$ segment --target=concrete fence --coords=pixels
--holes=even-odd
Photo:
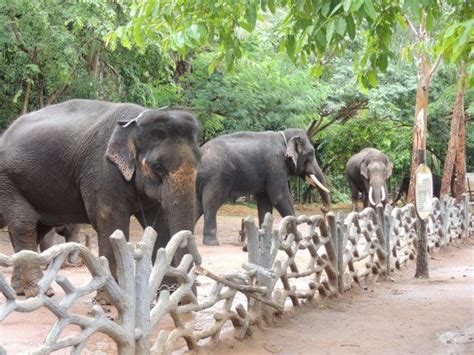
[[[385,277],[416,257],[416,213],[412,204],[399,208],[389,206],[349,213],[345,218],[330,212],[326,217],[316,216],[285,217],[277,228],[273,228],[273,217],[268,213],[260,230],[251,217],[244,222],[248,238],[248,261],[236,272],[216,275],[215,271],[194,265],[192,255],[185,255],[178,267],[172,266],[173,257],[180,246],[184,246],[193,235],[185,231],[177,233],[165,248],[158,250],[155,264],[152,264],[152,252],[157,233],[149,227],[137,245],[127,243],[122,232],[117,231],[110,237],[118,267],[116,281],[112,276],[105,258],[97,258],[84,246],[74,243],[57,245],[40,254],[28,250],[9,256],[0,254],[0,267],[11,267],[19,264],[34,263],[48,267],[39,284],[40,295],[27,299],[18,297],[0,270],[0,324],[13,312],[30,312],[46,306],[57,318],[43,342],[34,353],[47,354],[56,350],[69,348],[73,354],[80,353],[89,338],[97,332],[107,334],[116,345],[120,354],[170,353],[176,348],[178,340],[184,339],[188,348],[195,351],[206,337],[216,341],[230,323],[234,330],[234,336],[240,339],[252,334],[252,325],[271,324],[275,316],[283,314],[289,307],[297,307],[300,303],[338,295],[351,287],[365,287],[380,277]],[[433,213],[427,222],[428,248],[430,252],[460,239],[469,237],[474,231],[474,218],[469,213],[468,199],[466,195],[458,205],[453,199],[435,200]],[[84,296],[92,297],[97,289],[105,290],[117,312],[117,316],[111,319],[98,304],[93,306],[89,315],[77,314],[72,310],[74,303]],[[83,285],[74,285],[66,276],[58,274],[62,265],[71,253],[77,253],[89,271],[92,279]],[[194,328],[186,321],[190,313],[197,318],[201,312],[212,312],[212,321],[205,327]],[[197,279],[201,285],[204,278],[213,283],[212,290],[205,295],[198,291],[199,297],[194,296],[193,287]],[[172,276],[178,281],[172,293],[160,287],[165,276]],[[44,294],[54,281],[64,290],[64,294],[50,298]],[[173,330],[160,330],[160,324],[165,317],[170,317],[175,325]],[[74,335],[62,336],[63,332],[68,325],[75,325],[80,328]],[[0,353],[6,352],[0,343]]]

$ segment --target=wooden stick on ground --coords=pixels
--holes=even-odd
[[[199,275],[202,275],[208,277],[229,287],[237,290],[254,299],[258,301],[266,304],[276,309],[281,312],[284,311],[283,307],[276,303],[270,300],[268,300],[254,293],[255,292],[261,292],[260,289],[252,286],[242,285],[238,284],[216,275],[200,266],[195,266],[194,272]]]

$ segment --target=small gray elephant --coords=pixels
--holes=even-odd
[[[370,206],[374,207],[380,203],[386,204],[388,201],[387,179],[391,176],[393,166],[387,155],[374,148],[364,148],[358,153],[352,156],[348,161],[346,167],[346,173],[351,190],[352,200],[352,211],[358,211],[357,204],[360,192],[363,197],[364,208]]]
[[[314,149],[305,131],[298,129],[288,129],[280,132],[241,132],[221,136],[206,143],[202,148],[202,159],[198,170],[196,190],[197,195],[196,214],[197,220],[204,213],[204,230],[203,243],[207,245],[218,245],[217,237],[216,214],[218,209],[228,198],[254,194],[256,198],[260,225],[263,221],[264,215],[275,207],[282,217],[295,214],[288,182],[289,175],[295,175],[304,178],[319,190],[325,208],[329,210],[330,202],[329,191],[326,186],[326,180],[317,162]]]

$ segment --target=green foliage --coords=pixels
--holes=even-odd
[[[446,2],[449,4],[445,15],[446,19],[446,25],[438,38],[438,42],[436,48],[436,52],[442,55],[445,62],[452,63],[457,63],[462,61],[467,63],[468,82],[471,87],[474,83],[474,63],[472,59],[474,52],[473,48],[474,38],[474,3],[471,1],[450,0]]]
[[[118,2],[111,6],[108,0],[74,2],[18,0],[14,1],[0,0],[0,91],[0,99],[2,103],[2,110],[0,114],[0,130],[20,114],[24,105],[29,112],[45,105],[70,98],[98,98],[113,101],[130,101],[142,104],[156,106],[165,105],[177,100],[176,88],[172,79],[174,63],[167,57],[161,57],[156,49],[150,48],[140,53],[128,50],[119,44],[114,52],[106,47],[102,37],[125,20],[123,2]]]
[[[279,130],[289,127],[305,127],[322,103],[324,98],[321,94],[321,85],[315,82],[304,68],[298,68],[283,58],[266,56],[263,51],[259,51],[257,60],[253,61],[245,60],[237,64],[234,72],[225,74],[217,69],[209,78],[207,68],[212,58],[212,54],[199,55],[193,63],[193,72],[189,77],[181,79],[186,88],[182,93],[185,104],[194,108],[203,122],[205,139],[213,138],[217,133],[225,133],[243,130]]]

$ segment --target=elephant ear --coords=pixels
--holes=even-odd
[[[387,179],[391,176],[393,168],[393,164],[389,161],[388,160],[387,169]]]
[[[130,127],[130,121],[119,121],[108,143],[106,153],[106,157],[117,166],[126,181],[131,181],[135,170],[135,163],[136,149],[130,135],[130,134],[134,126]]]
[[[287,145],[286,156],[285,156],[287,160],[291,160],[293,162],[295,170],[297,169],[297,165],[299,153],[299,142],[301,137],[297,136],[293,137],[291,137],[288,141]]]
[[[368,161],[369,160],[364,159],[361,163],[360,168],[360,172],[362,176],[366,179],[369,179]]]

